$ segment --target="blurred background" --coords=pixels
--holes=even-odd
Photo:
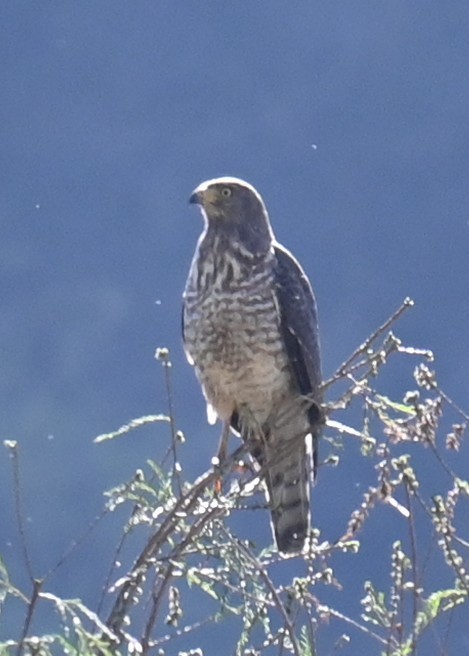
[[[469,237],[469,4],[463,0],[412,2],[406,0],[217,2],[129,1],[31,3],[19,0],[2,4],[0,27],[1,94],[0,113],[0,439],[19,440],[27,528],[36,575],[46,572],[103,507],[103,490],[130,478],[137,467],[166,448],[167,428],[151,427],[106,445],[93,445],[93,438],[141,415],[168,411],[161,365],[153,357],[156,346],[170,348],[176,419],[188,440],[183,452],[189,476],[205,471],[216,448],[219,429],[207,427],[204,403],[193,372],[184,359],[180,335],[180,304],[185,278],[203,221],[187,201],[193,188],[207,178],[233,174],[252,182],[264,196],[277,237],[297,255],[312,280],[319,304],[324,373],[327,377],[409,295],[417,302],[395,331],[410,344],[435,351],[440,384],[457,403],[468,409]],[[327,539],[337,539],[353,506],[345,504],[353,491],[359,501],[365,489],[359,471],[345,462],[340,471],[326,471],[315,493],[315,521]],[[118,533],[118,524],[79,555],[54,583],[56,592],[94,603]],[[0,454],[0,551],[18,582],[25,582],[13,512],[11,465],[6,448]],[[389,541],[380,548],[378,527],[376,544],[367,554],[370,571],[378,571],[383,558],[390,559]],[[271,541],[267,513],[250,515],[261,544]],[[414,382],[390,375],[388,391],[399,397]],[[0,626],[0,637],[9,636],[14,618]]]

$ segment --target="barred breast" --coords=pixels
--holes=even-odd
[[[185,294],[185,340],[188,353],[194,364],[206,398],[220,419],[227,421],[235,409],[246,408],[260,425],[264,423],[289,383],[288,365],[281,342],[278,311],[272,286],[271,263],[267,258],[255,267],[244,269],[234,257],[225,252],[223,259],[218,263],[214,257],[198,261],[191,272]]]

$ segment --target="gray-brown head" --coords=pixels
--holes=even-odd
[[[243,246],[252,253],[265,252],[269,250],[273,240],[273,235],[266,207],[261,196],[253,186],[243,180],[232,177],[221,177],[201,183],[193,192],[189,201],[200,206],[207,226],[207,230],[220,234],[225,233],[229,239],[238,239]]]

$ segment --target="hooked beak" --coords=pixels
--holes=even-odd
[[[189,203],[192,204],[201,204],[202,200],[200,191],[196,189],[191,195],[189,199]]]

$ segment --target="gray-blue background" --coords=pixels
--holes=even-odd
[[[465,0],[258,1],[21,2],[3,3],[0,14],[0,159],[0,438],[20,440],[26,509],[34,563],[39,574],[46,570],[102,507],[102,491],[128,477],[166,439],[164,430],[143,431],[106,446],[94,446],[91,438],[143,414],[167,411],[161,373],[152,355],[156,346],[168,346],[172,353],[177,420],[190,439],[185,449],[190,476],[205,470],[215,449],[217,430],[207,428],[204,405],[193,373],[185,363],[179,335],[181,291],[202,220],[186,203],[191,190],[204,179],[226,174],[240,176],[255,184],[265,197],[278,238],[294,251],[313,280],[320,310],[324,371],[327,376],[409,294],[418,304],[399,330],[413,345],[430,347],[437,353],[440,382],[455,401],[468,408],[469,91],[469,6]],[[364,492],[358,474],[345,467],[339,472],[326,472],[316,492],[316,520],[328,539],[335,539],[343,528],[351,488]],[[102,537],[55,582],[55,590],[67,596],[81,595],[92,604],[118,529],[103,543]],[[23,581],[12,512],[10,468],[6,450],[0,456],[1,494],[0,549],[19,581]],[[369,553],[370,575],[389,561],[389,541]],[[412,382],[395,378],[389,388],[398,395]],[[255,523],[264,522],[262,540],[270,540],[267,516],[255,515]]]

